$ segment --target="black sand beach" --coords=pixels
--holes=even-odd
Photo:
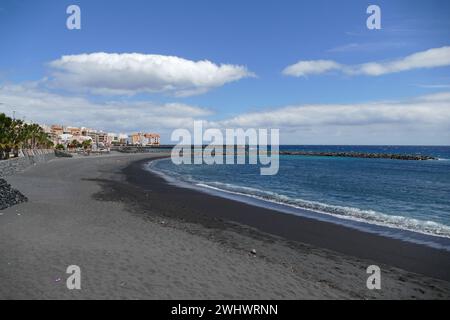
[[[181,188],[166,182],[163,178],[143,169],[143,165],[149,161],[142,160],[133,163],[123,171],[127,178],[128,182],[145,190],[145,194],[128,194],[129,198],[141,204],[143,210],[155,210],[171,217],[201,224],[208,227],[227,228],[218,221],[231,221],[258,229],[258,230],[290,240],[308,244],[319,247],[401,268],[410,271],[445,280],[450,281],[450,253],[421,245],[389,238],[357,230],[339,225],[282,213],[270,209],[262,208],[185,188]],[[122,195],[127,190],[121,190]]]
[[[163,154],[117,155],[56,160],[34,167],[7,180],[29,198],[28,202],[0,211],[0,299],[282,299],[450,299],[450,256],[447,252],[366,233],[336,225],[293,216],[168,184],[161,177],[141,169],[144,163]],[[79,265],[82,271],[82,289],[71,291],[65,287],[66,269],[70,265]],[[371,291],[366,288],[366,268],[372,264],[380,265],[382,274],[382,289]]]

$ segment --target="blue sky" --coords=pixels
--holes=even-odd
[[[164,110],[176,104],[181,114],[199,109],[198,116],[214,124],[240,124],[238,118],[266,115],[267,121],[255,121],[255,125],[280,126],[284,143],[391,144],[450,144],[447,100],[439,100],[439,116],[416,126],[407,118],[401,130],[397,130],[403,119],[387,116],[380,120],[375,115],[373,123],[365,117],[361,123],[332,121],[328,118],[305,130],[304,120],[285,124],[279,119],[272,124],[270,118],[279,116],[289,106],[349,105],[354,106],[388,102],[387,111],[395,105],[450,91],[450,67],[444,63],[438,66],[411,68],[405,71],[391,72],[376,76],[364,74],[353,75],[339,69],[305,76],[290,76],[282,73],[285,68],[300,61],[333,61],[344,66],[355,66],[370,62],[382,63],[405,58],[412,54],[450,45],[450,1],[362,1],[356,0],[334,1],[234,1],[175,0],[153,1],[34,1],[0,0],[0,87],[0,111],[11,112],[12,108],[35,121],[50,123],[73,121],[77,125],[81,125],[82,117],[73,113],[98,108],[94,113],[87,112],[86,126],[99,126],[108,131],[129,131],[140,130],[161,131],[166,142],[172,129],[183,122],[177,118],[166,124],[157,120],[152,123],[135,122],[118,111],[115,116],[114,105],[122,112],[126,104],[137,118],[148,119],[153,107],[160,118],[173,116],[172,112]],[[64,56],[97,53],[135,53],[146,55],[174,56],[190,61],[207,60],[218,66],[222,64],[245,67],[248,73],[237,80],[227,81],[188,96],[164,90],[148,91],[137,90],[131,94],[108,94],[79,89],[60,84],[68,79],[66,73],[75,71],[48,65]],[[369,30],[366,26],[366,9],[371,3],[380,6],[382,14],[382,30]],[[76,3],[81,9],[82,30],[66,29],[66,7]],[[65,112],[52,112],[52,106],[39,107],[65,97],[71,102],[58,108],[66,108]],[[433,106],[427,104],[411,111],[413,116]],[[328,108],[313,113],[299,114],[303,117],[326,113]],[[188,114],[183,114],[188,122],[194,118]],[[56,78],[55,69],[63,74]],[[361,109],[356,115],[352,109],[351,114],[360,117]]]

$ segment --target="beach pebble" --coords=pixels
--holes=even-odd
[[[0,210],[2,210],[17,204],[23,202],[27,201],[27,198],[22,194],[18,191],[12,188],[4,179],[0,179]]]

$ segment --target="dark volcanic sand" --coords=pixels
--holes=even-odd
[[[123,170],[129,183],[145,190],[145,192],[128,194],[134,201],[138,201],[143,210],[162,212],[167,216],[195,223],[199,223],[207,227],[222,229],[229,227],[226,221],[231,221],[255,228],[261,231],[287,239],[319,247],[401,268],[410,271],[449,281],[450,277],[450,252],[431,248],[424,246],[360,231],[343,226],[282,213],[252,205],[235,201],[167,183],[162,177],[143,169],[143,165],[149,160],[142,160],[134,163]]]

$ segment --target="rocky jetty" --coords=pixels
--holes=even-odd
[[[6,180],[0,178],[0,210],[2,210],[17,204],[24,202],[28,200],[23,194],[18,191],[14,189],[8,184]]]
[[[360,158],[383,159],[408,160],[422,161],[427,160],[439,160],[436,158],[431,156],[423,155],[415,155],[397,154],[375,153],[346,152],[322,152],[300,151],[280,151],[280,155],[294,155],[309,156],[332,157],[337,157]]]

